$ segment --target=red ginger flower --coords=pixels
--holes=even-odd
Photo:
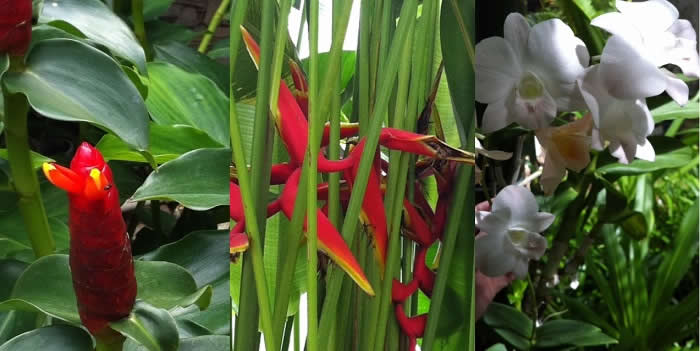
[[[137,291],[130,242],[120,208],[118,191],[114,184],[111,170],[97,149],[87,143],[83,143],[78,149],[72,161],[69,169],[56,164],[44,163],[43,168],[46,177],[56,186],[68,192],[69,202],[70,256],[69,260],[74,288],[81,321],[93,335],[108,332],[108,323],[128,316],[133,306]]]
[[[0,54],[7,53],[16,56],[21,56],[25,54],[30,43],[32,26],[32,0],[0,0]]]

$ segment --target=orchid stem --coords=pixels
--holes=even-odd
[[[29,107],[27,97],[20,93],[11,94],[6,89],[2,89],[4,104],[5,137],[8,151],[8,157],[12,178],[13,185],[18,197],[17,205],[22,215],[27,233],[36,257],[42,257],[53,253],[55,249],[55,242],[52,236],[43,202],[41,197],[39,184],[35,170],[32,166],[30,151],[28,140],[27,122]],[[17,57],[11,56],[10,70],[19,69],[23,66],[23,57]]]
[[[214,15],[211,20],[207,29],[198,48],[198,52],[203,54],[207,51],[212,39],[224,16],[230,4],[230,0],[222,0]]]

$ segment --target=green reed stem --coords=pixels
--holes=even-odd
[[[211,20],[203,37],[198,48],[198,52],[203,54],[207,51],[212,39],[224,16],[226,12],[230,5],[230,0],[222,0],[214,15]]]

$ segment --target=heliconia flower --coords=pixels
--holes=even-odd
[[[5,53],[15,56],[21,56],[25,54],[29,46],[31,40],[32,20],[32,0],[0,0],[0,38],[0,54]]]
[[[579,172],[587,166],[590,162],[592,119],[591,115],[587,114],[583,118],[558,127],[550,127],[537,130],[535,132],[537,139],[545,151],[545,159],[543,172],[540,180],[545,194],[550,195],[552,194],[566,173],[566,168]]]
[[[340,138],[342,139],[358,135],[359,131],[359,123],[340,123]],[[324,127],[321,146],[329,145],[330,137],[330,123],[325,123]]]
[[[396,279],[393,279],[392,284],[392,302],[397,303],[401,303],[409,297],[418,290],[418,284],[419,282],[416,278],[405,284],[402,283]]]
[[[423,336],[427,322],[428,314],[423,314],[413,317],[408,318],[401,304],[397,304],[395,307],[395,315],[401,329],[409,338],[410,343],[409,346],[409,350],[415,350],[416,344],[416,339]]]
[[[504,26],[504,38],[494,37],[486,38],[476,45],[475,69],[476,79],[476,100],[488,105],[484,114],[481,130],[486,133],[501,129],[514,122],[528,129],[538,129],[548,126],[555,116],[557,108],[564,110],[578,107],[582,104],[576,90],[576,81],[583,73],[589,62],[589,55],[584,44],[565,23],[558,19],[546,20],[535,25],[531,28],[524,17],[517,13],[511,13],[506,19]]]
[[[245,220],[241,220],[231,229],[230,234],[230,261],[235,262],[240,254],[246,251],[249,245],[249,241],[247,236],[245,233]]]
[[[640,49],[645,53],[640,58],[649,62],[655,67],[659,67],[669,63],[676,65],[688,76],[698,77],[700,73],[700,68],[696,46],[697,40],[696,33],[691,23],[687,20],[679,19],[679,11],[667,0],[658,0],[631,2],[617,0],[616,5],[619,12],[606,13],[593,19],[590,23],[622,38]],[[631,64],[628,71],[632,71],[636,61],[627,61],[626,64]]]
[[[295,87],[294,95],[298,104],[304,115],[308,117],[308,85],[303,72],[296,62],[290,59],[288,60],[290,69]]]
[[[412,205],[408,199],[404,198],[403,208],[405,216],[403,217],[406,230],[405,233],[410,239],[418,243],[422,246],[430,246],[437,238],[433,236],[429,226],[421,216],[417,209]]]
[[[539,234],[552,224],[554,217],[551,213],[538,212],[538,206],[533,194],[525,188],[515,185],[510,185],[501,190],[493,200],[491,211],[476,211],[475,215],[477,227],[484,233],[476,238],[475,249],[476,268],[485,275],[492,277],[500,276],[510,272],[514,273],[518,278],[526,277],[529,259],[539,259],[543,254],[547,246],[547,240]]]
[[[374,296],[374,292],[364,273],[347,245],[340,234],[327,217],[319,209],[317,213],[318,237],[318,248],[324,252],[349,275],[358,285],[363,290],[371,296]],[[285,186],[280,197],[282,212],[289,218],[293,217],[294,207],[294,203],[297,196],[300,174],[301,176],[301,169],[297,169],[291,176]],[[306,231],[306,219],[303,227]]]
[[[240,222],[244,220],[244,212],[242,198],[240,191],[240,187],[235,182],[231,181],[230,184],[230,189],[229,193],[230,197],[229,205],[230,213],[230,218],[237,222]],[[272,216],[281,210],[280,204],[281,200],[277,199],[267,204],[267,218]]]
[[[414,279],[418,281],[420,289],[429,297],[431,297],[435,279],[435,273],[427,267],[426,260],[427,253],[429,246],[424,246],[419,249],[415,259],[414,270]]]
[[[129,238],[121,212],[118,192],[113,180],[112,172],[99,151],[87,143],[83,143],[77,150],[69,169],[55,164],[47,163],[43,164],[43,171],[51,183],[68,192],[69,207],[70,252],[69,261],[73,284],[76,295],[79,314],[82,322],[93,335],[108,332],[108,323],[128,316],[134,304],[137,288]]]
[[[379,139],[381,145],[390,149],[402,151],[438,159],[456,161],[470,164],[474,164],[474,154],[451,146],[446,143],[435,136],[419,134],[399,129],[389,128],[382,128]]]
[[[620,99],[611,95],[606,87],[601,67],[597,65],[589,68],[580,84],[580,89],[592,116],[595,125],[592,131],[591,147],[600,151],[607,146],[611,154],[617,158],[622,163],[630,163],[635,157],[651,161],[655,160],[655,151],[647,139],[654,128],[654,121],[644,99]]]

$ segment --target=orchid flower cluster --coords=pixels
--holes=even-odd
[[[525,129],[532,130],[544,153],[544,163],[540,183],[546,195],[551,195],[569,170],[579,172],[589,165],[591,149],[601,151],[605,149],[621,163],[627,164],[636,158],[653,162],[656,152],[648,139],[654,128],[654,122],[645,99],[665,92],[682,107],[688,102],[689,89],[685,82],[663,66],[669,64],[677,66],[686,77],[698,77],[700,70],[698,58],[696,33],[689,21],[680,19],[677,9],[666,0],[631,2],[617,0],[617,11],[595,17],[590,24],[607,31],[610,35],[596,64],[591,64],[591,58],[585,45],[564,22],[558,19],[550,19],[531,26],[523,15],[512,13],[505,20],[503,37],[488,37],[476,45],[475,67],[476,81],[476,100],[487,105],[480,128],[482,133],[492,133],[514,123]],[[477,238],[477,268],[488,276],[496,276],[511,272],[522,278],[527,272],[527,259],[540,259],[546,247],[546,240],[539,235],[554,220],[550,214],[538,213],[534,196],[523,187],[507,186],[494,198],[492,212],[477,211],[477,227],[490,235]],[[559,126],[552,125],[557,113],[585,111],[584,117]]]

